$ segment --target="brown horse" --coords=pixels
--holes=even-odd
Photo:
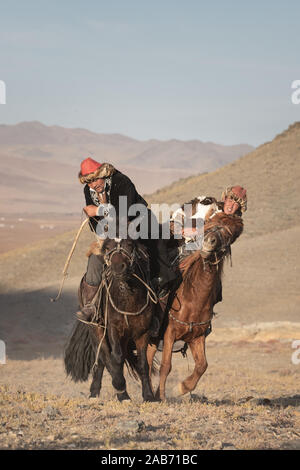
[[[90,397],[97,397],[100,393],[103,372],[106,367],[112,378],[112,385],[116,391],[118,400],[121,401],[129,399],[123,370],[126,363],[134,378],[140,378],[142,385],[142,396],[145,401],[154,401],[149,375],[149,371],[146,353],[149,340],[149,331],[152,317],[156,304],[156,299],[151,296],[148,285],[149,257],[144,247],[138,240],[124,239],[106,239],[102,247],[102,257],[105,265],[99,294],[97,311],[101,312],[101,317],[93,319],[91,323],[77,323],[65,349],[64,361],[67,374],[75,381],[86,381],[91,371],[93,372],[93,381],[90,388]]]
[[[171,370],[172,349],[175,342],[181,340],[188,344],[194,359],[195,365],[193,373],[177,386],[174,395],[180,396],[192,391],[207,368],[207,364],[205,352],[205,334],[210,326],[213,315],[213,307],[216,302],[218,293],[221,283],[224,259],[230,252],[230,246],[243,231],[243,223],[240,217],[218,213],[205,226],[203,246],[201,251],[197,251],[187,256],[179,266],[182,274],[182,282],[174,294],[168,308],[168,323],[163,338],[163,349],[160,370],[160,382],[155,397],[161,400],[165,400],[165,386],[167,377]],[[147,355],[150,368],[157,349],[157,345],[149,345]]]

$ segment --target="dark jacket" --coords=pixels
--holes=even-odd
[[[127,207],[129,208],[133,204],[142,204],[146,206],[148,205],[141,195],[139,195],[133,183],[127,176],[116,170],[111,179],[111,185],[110,190],[107,195],[107,202],[113,205],[116,211],[117,217],[119,210],[119,196],[127,196]],[[91,195],[89,186],[86,184],[84,188],[84,192],[86,203],[86,205],[95,205]],[[96,230],[97,223],[100,219],[100,217],[94,217],[90,219],[90,225]],[[133,217],[129,217],[130,221]]]

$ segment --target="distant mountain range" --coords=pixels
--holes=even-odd
[[[237,159],[253,150],[252,146],[245,144],[227,146],[195,140],[188,141],[172,140],[164,141],[154,140],[140,141],[118,134],[99,134],[83,129],[69,129],[58,126],[47,126],[39,122],[23,122],[15,125],[0,125],[0,142],[1,212],[72,212],[80,210],[83,204],[82,190],[77,179],[80,161],[89,156],[101,162],[110,162],[132,179],[140,193],[147,194],[175,181],[188,176],[212,171]]]

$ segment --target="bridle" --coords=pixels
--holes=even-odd
[[[171,263],[174,266],[179,260],[179,263],[184,259],[193,253],[197,251],[200,253],[204,266],[204,270],[207,265],[217,265],[223,260],[225,256],[230,255],[231,257],[231,249],[230,245],[232,238],[232,233],[229,228],[223,225],[218,225],[210,228],[206,230],[204,236],[204,240],[207,235],[214,233],[218,238],[220,246],[217,250],[206,250],[202,248],[189,251],[185,249],[187,248],[183,245],[179,248],[179,252]],[[224,231],[230,234],[230,238],[226,240]]]
[[[93,367],[93,372],[98,366],[98,360],[103,340],[106,332],[108,319],[108,305],[110,303],[114,310],[120,314],[124,315],[127,328],[129,325],[127,316],[136,316],[141,314],[148,306],[150,300],[157,305],[158,299],[155,293],[148,284],[147,274],[146,272],[146,278],[147,282],[135,273],[132,268],[135,264],[140,268],[141,276],[145,276],[145,274],[138,260],[142,257],[148,261],[148,254],[140,247],[134,247],[131,253],[121,246],[121,239],[115,239],[118,245],[107,252],[103,254],[105,264],[102,275],[102,280],[99,287],[98,292],[94,299],[95,304],[97,296],[97,305],[95,317],[91,321],[79,320],[97,328],[104,328],[104,333],[101,340],[98,345],[95,361]],[[112,272],[112,257],[117,253],[122,253],[129,261],[131,271],[130,275],[138,279],[147,289],[147,296],[145,304],[136,312],[123,311],[116,306],[110,291],[114,278],[118,278],[123,277]],[[97,320],[101,303],[102,295],[105,295],[105,306],[103,314],[104,325],[95,320]]]
[[[220,246],[217,250],[199,250],[203,263],[204,269],[205,271],[206,265],[217,265],[217,270],[219,264],[224,258],[226,255],[231,254],[231,250],[230,245],[232,238],[232,233],[229,228],[223,225],[218,225],[211,228],[207,229],[204,236],[204,241],[206,236],[213,233],[217,236]],[[188,327],[190,333],[192,332],[194,327],[203,326],[209,326],[211,331],[211,321],[214,314],[212,312],[209,319],[205,321],[199,322],[188,322],[177,319],[169,310],[168,314],[171,319],[176,322],[180,324]],[[230,234],[230,238],[225,239],[225,231]],[[215,259],[210,259],[213,253]],[[206,335],[210,333],[208,332]]]
[[[212,233],[216,235],[221,246],[216,250],[201,250],[204,264],[217,265],[224,259],[224,257],[231,254],[231,248],[230,248],[232,237],[232,232],[227,226],[223,225],[217,225],[205,231],[204,239],[205,241],[206,236],[212,234]],[[225,239],[225,231],[230,234],[230,238]],[[214,259],[210,256],[214,254]]]
[[[148,273],[145,272],[138,261],[142,258],[148,261],[148,253],[140,247],[134,247],[131,253],[121,246],[121,239],[116,239],[117,243],[117,246],[104,253],[104,261],[105,263],[103,271],[102,282],[106,289],[107,297],[114,309],[119,313],[125,315],[126,322],[128,325],[127,315],[136,316],[142,313],[147,307],[150,300],[154,303],[159,302],[156,295],[149,285]],[[123,311],[116,306],[110,291],[114,278],[119,279],[123,277],[123,274],[118,274],[112,271],[112,257],[118,253],[123,254],[129,261],[130,271],[130,275],[140,281],[147,289],[147,296],[145,304],[136,312]],[[139,269],[142,277],[138,276],[133,270],[135,264]],[[142,279],[143,276],[147,279]]]
[[[112,259],[114,255],[120,253],[124,255],[129,261],[130,269],[133,266],[136,260],[137,255],[137,251],[135,247],[133,249],[131,253],[127,250],[121,246],[121,240],[116,238],[117,244],[118,245],[107,252],[105,252],[104,256],[103,256],[105,264],[105,269],[110,268],[111,268],[112,263]]]

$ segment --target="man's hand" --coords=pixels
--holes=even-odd
[[[84,210],[86,214],[90,217],[95,217],[97,214],[98,207],[94,205],[89,205],[85,207],[84,206]]]
[[[198,233],[197,229],[195,228],[184,228],[184,230],[182,232],[183,236],[186,237],[195,237]]]

